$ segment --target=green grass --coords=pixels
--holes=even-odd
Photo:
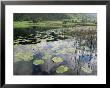
[[[57,27],[55,28],[60,27],[62,27],[62,22],[60,21],[44,21],[36,23],[33,23],[29,21],[16,21],[18,22],[14,21],[14,25],[13,23],[14,28],[28,28],[32,26],[45,27]]]
[[[65,24],[64,25],[62,21],[42,21],[35,23],[30,22],[32,21],[14,21],[14,28],[28,28],[32,26],[43,27],[47,28],[48,27],[59,28],[64,27],[68,27],[66,28],[70,27],[74,27],[76,25],[80,24],[86,26],[84,25],[88,25],[91,26],[89,25],[93,26],[96,24],[92,23],[83,23],[85,24],[81,23],[69,23],[69,22]]]
[[[18,22],[14,22],[14,25],[13,23],[14,28],[27,28],[31,26],[27,24],[30,22],[26,21],[21,21],[23,22],[20,21],[16,21]]]

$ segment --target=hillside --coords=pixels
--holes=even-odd
[[[75,20],[79,20],[94,21],[95,20],[96,22],[96,14],[94,13],[14,13],[14,21],[29,21],[34,19],[45,20],[49,21],[52,20],[50,21],[54,20],[54,21],[67,19],[72,20],[77,19]]]

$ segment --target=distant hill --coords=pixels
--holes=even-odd
[[[69,13],[71,14],[65,14],[67,15],[72,19],[78,19],[76,20],[84,19],[91,20],[91,21],[95,20],[96,22],[97,18],[97,14],[95,13],[73,13],[75,14]]]
[[[97,18],[97,14],[93,13],[14,13],[14,21],[26,21],[35,19],[46,20],[56,20],[54,21],[58,20],[71,19],[81,20],[80,19],[92,20],[95,20],[96,22]]]

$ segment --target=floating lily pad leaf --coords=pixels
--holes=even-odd
[[[80,46],[81,50],[82,49],[86,48],[84,46]]]
[[[59,62],[63,62],[64,60],[64,59],[59,57],[56,57],[52,58],[52,60],[53,61],[57,63]]]
[[[14,41],[14,44],[18,44],[20,42],[18,41]]]
[[[43,59],[50,59],[52,56],[46,53],[42,58]]]
[[[19,36],[19,38],[24,38],[21,36]]]
[[[60,50],[56,52],[59,54],[65,54],[67,52],[64,50]]]
[[[19,59],[26,61],[29,61],[33,59],[33,54],[29,52],[19,52],[21,53],[16,53],[15,56],[18,60]]]
[[[92,73],[92,70],[90,68],[86,67],[81,67],[81,70],[87,73]]]
[[[44,61],[42,60],[34,60],[33,63],[35,65],[39,65],[44,63]]]
[[[31,40],[24,40],[27,42],[31,42]]]
[[[71,52],[75,52],[75,49],[73,48],[67,48],[65,51],[69,52],[67,53]]]
[[[24,39],[19,38],[16,40],[21,41]]]
[[[51,41],[55,39],[51,37],[45,38],[48,40],[46,41]]]
[[[60,67],[56,68],[56,73],[63,73],[67,71],[68,71],[69,68],[66,66],[58,66]]]
[[[28,36],[33,36],[35,34],[31,34]]]
[[[51,50],[57,50],[58,48],[57,44],[56,46],[52,47]]]
[[[17,44],[15,44],[14,47],[15,48],[19,45]]]
[[[86,51],[90,51],[90,48],[86,46],[82,46],[79,48],[86,50]]]

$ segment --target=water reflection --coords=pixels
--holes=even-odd
[[[40,64],[38,65],[32,64],[32,75],[60,75],[59,73],[56,73],[56,68],[58,68],[60,66],[66,66],[69,68],[67,72],[61,73],[61,75],[84,75],[90,74],[92,75],[97,74],[97,59],[96,61],[97,53],[96,55],[97,50],[97,46],[96,41],[97,43],[96,32],[96,27],[90,26],[88,27],[84,27],[68,29],[63,28],[59,29],[53,29],[49,30],[48,28],[44,29],[42,28],[32,27],[29,29],[17,29],[15,30],[17,34],[14,34],[14,45],[16,45],[15,49],[14,47],[15,54],[21,51],[22,52],[27,52],[25,51],[32,52],[33,54],[33,59],[31,62],[31,64],[34,60],[38,60],[40,59],[44,60],[45,63],[44,64]],[[55,58],[53,57],[62,58],[65,60],[62,62],[57,62],[57,63],[52,61],[52,58]],[[78,29],[80,30],[77,30]],[[18,31],[19,30],[21,31]],[[20,45],[21,44],[23,45]],[[16,57],[15,58],[16,60]]]

